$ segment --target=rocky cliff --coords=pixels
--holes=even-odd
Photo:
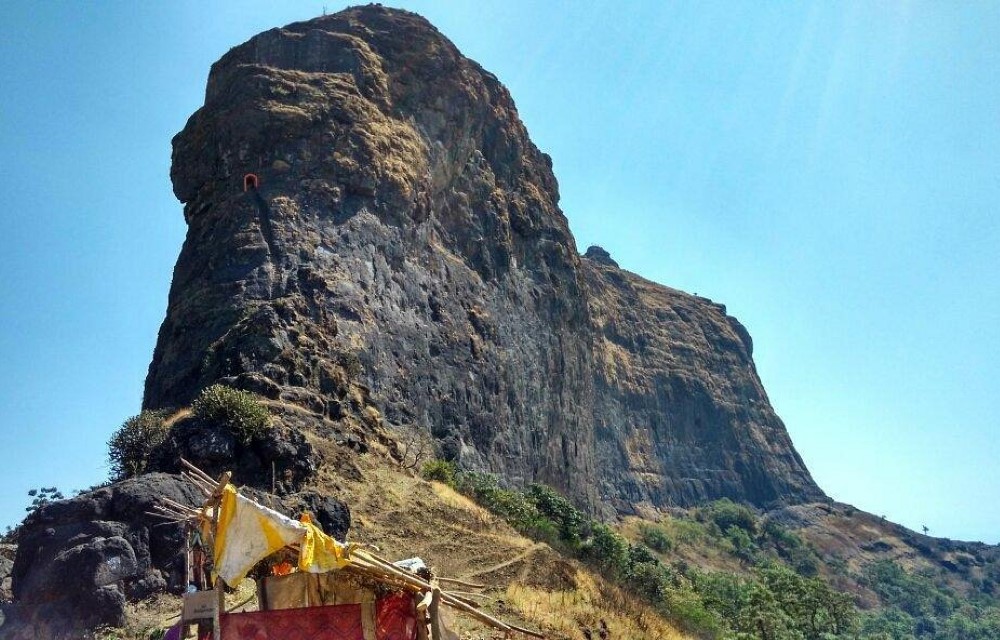
[[[327,423],[357,418],[373,428],[430,433],[440,454],[470,468],[495,471],[516,484],[540,480],[564,490],[596,511],[630,512],[642,506],[687,505],[724,496],[764,506],[824,500],[771,407],[754,369],[749,333],[718,304],[655,284],[623,270],[598,247],[580,256],[563,214],[550,158],[532,144],[507,91],[494,76],[464,56],[425,19],[410,13],[370,5],[265,32],[228,52],[211,70],[204,104],[175,138],[171,176],[189,228],[174,274],[167,311],[146,382],[145,409],[186,405],[201,388],[220,380],[306,410]]]

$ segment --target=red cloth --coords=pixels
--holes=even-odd
[[[221,640],[364,640],[361,618],[361,604],[350,604],[227,614],[221,617]],[[416,630],[417,620],[413,598],[405,593],[377,600],[376,606],[376,640],[417,640]]]
[[[376,634],[377,640],[415,640],[417,636],[417,621],[414,601],[412,596],[405,594],[399,594],[379,599],[376,604]]]
[[[221,617],[221,636],[223,640],[364,640],[361,618],[361,604],[352,604],[227,614]]]

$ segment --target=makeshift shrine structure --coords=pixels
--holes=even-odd
[[[477,594],[444,590],[443,583],[479,590],[485,586],[433,575],[420,559],[414,558],[394,563],[359,545],[338,541],[323,532],[305,513],[298,522],[241,494],[231,483],[231,471],[215,479],[182,458],[182,476],[206,497],[199,509],[162,497],[150,515],[187,525],[186,583],[190,588],[184,595],[181,629],[197,624],[200,638],[209,625],[214,640],[445,640],[456,637],[442,626],[441,607],[448,607],[479,620],[511,637],[516,633],[543,639],[542,634],[504,622],[484,612],[473,599]],[[225,612],[225,585],[237,587],[248,574],[256,576],[258,611]]]

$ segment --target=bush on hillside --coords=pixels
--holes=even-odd
[[[602,568],[611,572],[616,578],[621,578],[628,574],[629,562],[629,543],[625,538],[603,523],[595,523],[592,528],[592,534],[589,540],[583,545],[582,550],[584,556],[592,561]]]
[[[31,504],[24,510],[31,513],[52,502],[64,499],[63,493],[56,487],[42,487],[37,489],[32,489],[28,491],[28,496],[32,498]]]
[[[452,487],[456,487],[456,475],[457,471],[454,463],[438,459],[425,462],[421,468],[421,476],[426,480],[439,482]]]
[[[492,474],[469,472],[463,472],[456,475],[456,489],[472,498],[483,507],[504,519],[521,532],[530,533],[539,527],[543,519],[535,506],[523,493],[501,487],[498,477]]]
[[[639,533],[643,544],[660,553],[666,553],[672,550],[674,546],[673,540],[662,526],[653,524],[648,524],[644,523],[639,526]]]
[[[578,545],[586,534],[584,527],[587,518],[567,499],[550,487],[540,484],[531,484],[527,496],[541,515],[554,523],[557,530],[559,539],[574,547]]]
[[[256,395],[246,391],[217,384],[204,389],[192,405],[193,415],[208,422],[227,427],[243,444],[247,444],[262,435],[270,425],[271,417],[269,410]]]
[[[734,526],[744,530],[749,534],[753,535],[757,534],[757,517],[753,510],[744,505],[738,504],[724,497],[707,505],[699,510],[699,515],[707,521],[715,524],[721,532],[726,532],[729,528]]]
[[[925,618],[946,617],[958,608],[959,602],[954,593],[947,587],[935,584],[931,578],[925,575],[909,573],[893,560],[879,560],[866,566],[861,575],[862,583],[869,587],[887,603],[914,617]]]
[[[128,418],[112,436],[108,442],[108,458],[111,468],[110,473],[113,480],[121,480],[142,474],[147,468],[149,457],[153,450],[163,443],[169,430],[165,423],[165,413],[160,411],[144,411],[139,414]]]
[[[743,529],[732,524],[725,532],[725,537],[732,545],[734,555],[745,562],[752,563],[757,553],[758,548],[751,536]]]

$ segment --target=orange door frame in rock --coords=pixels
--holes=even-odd
[[[259,188],[259,179],[257,175],[252,173],[249,173],[244,176],[244,192],[249,191],[251,188],[255,190]]]

